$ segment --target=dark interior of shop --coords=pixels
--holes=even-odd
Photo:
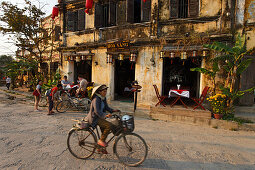
[[[83,61],[79,62],[75,62],[74,74],[75,72],[74,77],[75,83],[77,83],[78,75],[83,75],[85,79],[89,82],[91,82],[91,76],[92,70],[91,61]]]
[[[191,68],[200,67],[201,63],[200,59],[192,59],[182,60],[179,58],[169,59],[171,58],[164,58],[163,65],[163,95],[168,96],[170,90],[173,89],[177,89],[177,84],[181,85],[180,86],[180,89],[185,90],[189,90],[190,94],[190,97],[198,97],[199,95],[199,83],[200,77],[198,72],[196,72],[190,71]],[[188,100],[190,99],[186,99],[184,100]]]
[[[130,62],[129,59],[125,59],[121,61],[119,60],[115,60],[115,100],[132,101],[133,101],[133,92],[128,90],[131,90],[132,85],[131,84],[135,79],[135,63]]]

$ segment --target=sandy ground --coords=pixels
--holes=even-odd
[[[111,154],[101,156],[97,155],[86,161],[77,159],[71,155],[67,149],[66,141],[67,139],[67,134],[73,123],[71,119],[83,118],[83,114],[76,112],[70,112],[62,114],[56,114],[52,116],[47,116],[45,107],[42,112],[34,112],[31,100],[25,99],[20,96],[13,100],[7,99],[4,93],[0,90],[0,169],[40,169],[44,170],[59,169],[84,169],[88,170],[93,169],[97,170],[102,169],[106,170],[129,169],[204,169],[255,169],[255,132],[231,131],[206,127],[176,123],[149,120],[144,118],[135,118],[136,127],[135,132],[142,136],[147,142],[149,149],[149,153],[147,159],[141,166],[134,168],[126,167],[119,163],[112,151],[112,147],[110,145],[107,151]]]

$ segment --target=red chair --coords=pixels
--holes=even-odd
[[[207,85],[203,90],[201,95],[200,98],[190,98],[197,104],[193,105],[196,106],[192,109],[194,110],[199,107],[200,107],[204,110],[206,110],[202,105],[202,104],[206,97],[207,93],[209,89],[209,88]]]
[[[159,101],[155,106],[156,106],[160,104],[162,104],[165,108],[166,106],[166,104],[164,102],[165,99],[169,97],[167,96],[161,96],[159,93],[158,89],[156,85],[153,85],[154,89],[155,89],[156,95]]]

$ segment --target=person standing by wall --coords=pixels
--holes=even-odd
[[[9,90],[11,82],[11,78],[8,76],[7,75],[6,82],[6,86],[8,90]]]
[[[42,81],[40,80],[39,79],[35,90],[33,93],[33,94],[35,97],[35,111],[42,111],[38,109],[40,98],[41,100],[41,95]]]

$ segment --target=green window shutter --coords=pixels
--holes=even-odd
[[[82,9],[78,10],[78,31],[86,30],[85,29],[85,9]]]
[[[179,0],[170,0],[170,18],[177,18],[178,16],[178,6]]]
[[[199,0],[189,0],[189,17],[198,17],[199,11]]]
[[[141,6],[142,12],[141,17],[141,21],[144,22],[150,21],[151,15],[151,0],[147,0],[145,3],[143,0],[141,0]]]
[[[104,13],[103,15],[104,10],[103,5],[102,5],[98,3],[96,3],[95,6],[95,19],[94,24],[95,28],[98,28],[103,27],[104,22],[103,17],[104,19]]]
[[[126,21],[130,23],[133,23],[134,21],[134,0],[126,0],[126,4],[127,8],[126,13]]]

